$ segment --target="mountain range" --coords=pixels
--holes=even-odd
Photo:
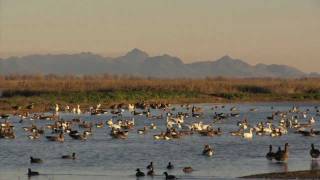
[[[134,49],[122,56],[111,58],[102,56],[88,52],[75,54],[62,54],[54,55],[50,54],[44,55],[31,55],[20,57],[11,57],[4,59],[0,59],[0,75],[17,74],[58,74],[63,75],[68,74],[79,75],[110,74],[121,74],[148,77],[171,78],[191,78],[214,77],[220,76],[227,77],[270,77],[291,78],[311,76],[319,76],[318,73],[307,74],[295,68],[285,65],[278,65],[274,64],[270,65],[263,64],[251,65],[242,60],[233,58],[229,56],[225,56],[213,61],[203,61],[186,64],[180,59],[176,57],[168,55],[154,56],[150,56],[144,51],[138,49]]]

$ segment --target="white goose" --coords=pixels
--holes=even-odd
[[[134,104],[128,104],[128,109],[131,113],[132,110],[133,112],[135,108]]]
[[[312,116],[309,120],[310,125],[311,124],[314,124],[315,122],[314,116],[313,118]]]
[[[170,119],[167,115],[167,122],[172,121],[170,122],[179,123],[184,123],[184,117],[182,116],[176,117],[178,118],[170,117]]]
[[[249,132],[244,132],[242,136],[243,138],[248,139],[252,139],[253,137],[253,128],[251,128],[250,127]]]
[[[99,110],[101,106],[101,104],[97,104],[96,106],[96,110]]]
[[[77,106],[76,112],[77,114],[81,114],[81,111],[79,103]]]
[[[150,129],[157,129],[157,126],[153,123],[150,124]]]
[[[65,107],[65,111],[68,112],[69,112],[70,108],[69,105],[66,105]]]
[[[113,123],[112,119],[109,119],[106,123],[111,127],[113,124]]]
[[[266,127],[264,127],[264,131],[265,133],[269,133],[269,135],[272,131],[272,124],[270,123],[265,124],[268,126]]]
[[[59,112],[59,105],[57,103],[55,106],[55,112]]]

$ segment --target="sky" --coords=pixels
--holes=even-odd
[[[314,0],[181,0],[0,0],[0,57],[19,56],[31,54],[48,54],[91,52],[107,56],[117,56],[125,53],[134,48],[142,49],[151,55],[169,54],[180,58],[187,63],[205,60],[216,60],[222,56],[227,55],[244,60],[251,64],[263,63],[268,64],[287,64],[298,68],[306,72],[320,72],[320,0]]]

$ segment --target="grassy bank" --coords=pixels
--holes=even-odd
[[[175,103],[196,102],[224,102],[247,101],[320,101],[320,79],[310,78],[306,79],[271,79],[267,78],[253,79],[235,79],[217,78],[195,79],[162,79],[110,76],[106,75],[100,76],[85,76],[81,77],[73,76],[58,76],[50,75],[44,76],[39,75],[35,76],[0,76],[0,89],[2,93],[0,100],[0,109],[6,109],[16,105],[23,105],[27,103],[34,103],[44,106],[56,103],[77,104],[86,104],[101,103],[106,105],[115,103],[144,101],[155,102]]]

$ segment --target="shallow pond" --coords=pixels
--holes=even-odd
[[[260,136],[254,136],[252,140],[247,140],[235,136],[231,136],[229,132],[238,129],[236,123],[246,117],[252,126],[261,121],[266,121],[266,117],[271,115],[275,110],[287,111],[292,107],[293,103],[252,103],[248,104],[225,104],[225,109],[212,110],[213,104],[196,104],[204,109],[204,116],[200,118],[186,117],[186,123],[201,121],[212,124],[212,119],[214,111],[230,113],[231,106],[237,106],[241,117],[233,117],[214,124],[215,128],[220,127],[224,135],[217,137],[204,137],[196,134],[175,140],[164,141],[154,140],[153,135],[165,130],[165,120],[149,120],[143,116],[134,116],[136,125],[135,129],[130,132],[128,139],[124,140],[110,138],[110,127],[93,128],[93,135],[86,141],[73,140],[67,135],[64,143],[50,142],[43,137],[38,140],[29,140],[22,128],[31,124],[44,125],[52,123],[51,121],[27,121],[20,123],[17,117],[9,117],[15,127],[16,139],[11,140],[5,139],[0,139],[0,180],[27,179],[27,167],[40,172],[42,175],[30,179],[48,180],[61,179],[76,180],[89,179],[93,180],[108,179],[119,179],[124,180],[135,179],[135,169],[139,168],[146,172],[145,168],[150,161],[154,162],[156,175],[153,179],[164,179],[163,173],[168,162],[174,163],[175,169],[168,172],[182,179],[232,179],[236,177],[260,173],[293,170],[305,170],[313,167],[317,168],[317,162],[312,162],[309,153],[311,143],[315,143],[320,148],[319,137],[304,137],[299,134],[294,134],[291,129],[288,134],[280,137]],[[282,164],[268,161],[265,157],[269,144],[282,147],[286,141],[290,144],[290,157],[288,163]],[[63,119],[70,120],[75,117],[88,121],[105,121],[111,118],[112,114],[93,116],[88,114],[78,115],[66,113],[59,113]],[[309,115],[316,117],[315,129],[319,129],[319,124],[320,117],[315,116],[314,104],[308,103],[299,103],[300,110],[311,109]],[[158,128],[144,135],[137,134],[136,130],[151,122],[155,123]],[[214,146],[215,152],[214,157],[206,157],[201,155],[204,143]],[[63,160],[59,158],[64,154],[70,154],[76,151],[78,158],[74,160]],[[41,157],[45,162],[41,164],[30,164],[29,156]],[[182,168],[186,166],[192,166],[195,171],[187,175],[182,172]],[[161,114],[163,110],[150,110],[155,115]],[[188,112],[176,104],[176,111]],[[133,117],[127,110],[122,116],[126,117]],[[257,108],[257,111],[251,112],[250,108]],[[148,176],[141,179],[151,179]],[[48,129],[46,135],[51,134]],[[302,123],[308,121],[301,119]]]

